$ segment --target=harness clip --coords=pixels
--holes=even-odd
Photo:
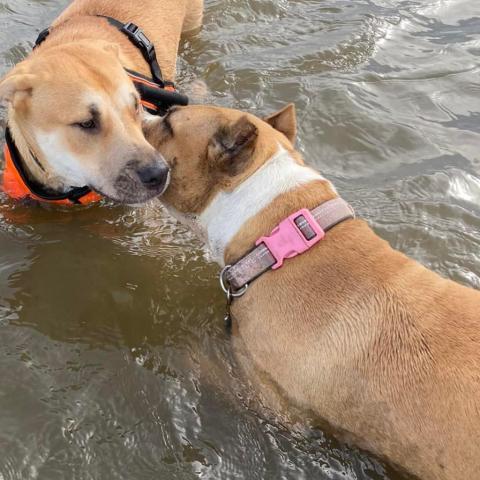
[[[153,44],[148,38],[145,34],[143,30],[135,24],[130,22],[123,26],[122,31],[133,40],[134,43],[141,49],[145,56],[147,61],[151,61],[155,59],[155,49]]]

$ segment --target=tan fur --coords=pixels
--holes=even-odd
[[[164,196],[166,202],[172,204],[180,213],[200,213],[219,190],[231,190],[258,168],[276,151],[277,147],[267,135],[278,135],[277,141],[287,146],[286,138],[252,115],[246,114],[236,118],[237,121],[244,117],[258,129],[258,135],[248,171],[240,171],[235,175],[231,175],[221,170],[216,162],[217,159],[214,154],[215,135],[221,131],[223,126],[229,124],[231,120],[230,110],[201,106],[192,106],[188,108],[173,108],[165,119],[152,119],[144,124],[144,131],[150,143],[159,150],[175,170],[171,185]],[[174,125],[173,136],[166,123]],[[195,132],[194,137],[187,131]],[[266,135],[261,133],[267,131]]]
[[[26,162],[30,176],[47,187],[61,191],[70,188],[68,178],[58,172],[57,166],[43,152],[36,139],[39,132],[46,134],[53,132],[61,139],[61,148],[65,149],[65,153],[78,159],[87,176],[95,179],[93,187],[114,198],[112,183],[129,162],[136,161],[146,164],[151,163],[154,152],[142,134],[140,112],[136,112],[134,98],[139,96],[123,67],[129,68],[150,76],[150,69],[137,48],[133,46],[126,36],[97,15],[109,16],[123,22],[134,22],[143,29],[155,45],[159,62],[165,79],[174,80],[178,46],[182,32],[200,27],[202,18],[203,0],[137,0],[133,2],[106,0],[75,0],[53,24],[48,39],[0,81],[0,98],[9,105],[8,122],[17,145]],[[71,125],[89,119],[88,107],[95,103],[101,114],[103,122],[101,135],[89,135]],[[34,162],[31,152],[40,160],[43,170]]]
[[[287,262],[282,269],[264,274],[252,284],[245,295],[233,303],[234,328],[256,369],[267,374],[292,401],[315,412],[354,442],[425,480],[475,479],[480,471],[480,293],[443,278],[394,250],[361,220],[351,220],[334,227],[320,244],[305,254]],[[188,216],[201,213],[213,196],[203,196],[193,212],[185,209],[207,183],[214,193],[238,183],[250,175],[269,157],[269,146],[281,141],[287,146],[287,138],[252,116],[246,116],[259,130],[251,162],[242,173],[231,178],[229,184],[211,184],[201,165],[209,161],[207,151],[217,130],[237,124],[245,113],[209,107],[186,107],[178,110],[170,119],[174,136],[162,137],[162,122],[148,124],[147,136],[169,161],[175,157],[172,186],[164,200],[168,207]],[[252,248],[257,238],[268,233],[287,215],[303,207],[311,208],[337,195],[326,182],[317,181],[281,195],[247,223],[230,243],[225,256],[225,263],[234,262]],[[274,125],[281,126],[286,135],[296,127],[275,116]]]
[[[203,0],[137,0],[133,2],[123,2],[115,0],[75,0],[62,14],[53,25],[64,25],[61,30],[56,33],[55,42],[60,44],[83,38],[93,41],[100,39],[111,42],[121,46],[122,56],[125,66],[149,76],[150,71],[141,54],[122,33],[93,17],[99,15],[109,16],[123,22],[133,22],[140,26],[155,46],[160,66],[165,79],[175,80],[176,61],[179,42],[182,33],[197,29],[201,26],[203,11]]]

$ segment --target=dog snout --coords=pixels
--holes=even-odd
[[[170,169],[167,163],[160,156],[155,162],[140,166],[135,170],[143,186],[150,190],[156,190],[160,194],[164,192],[168,186],[170,178]]]

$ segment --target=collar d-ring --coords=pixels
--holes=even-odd
[[[237,291],[233,291],[231,286],[226,278],[227,271],[233,266],[227,265],[221,270],[220,274],[219,279],[222,290],[227,296],[227,300],[231,301],[232,299],[241,297],[245,294],[247,290],[249,285],[247,284]]]

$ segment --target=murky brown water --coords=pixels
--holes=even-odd
[[[197,240],[154,205],[141,210],[106,205],[73,212],[15,206],[3,198],[0,207],[0,480],[113,479],[397,479],[402,478],[366,455],[337,443],[319,430],[288,426],[257,413],[232,359],[230,340],[223,327],[223,300],[216,282],[217,267],[209,262]],[[205,79],[211,90],[209,101],[265,114],[291,100],[297,104],[300,118],[300,145],[308,161],[318,167],[386,240],[433,269],[463,283],[479,288],[480,206],[480,3],[476,0],[207,0],[205,26],[200,34],[184,43],[180,63],[180,86],[196,78]],[[28,52],[37,33],[67,4],[67,0],[3,0],[0,4],[0,74],[5,72]]]

